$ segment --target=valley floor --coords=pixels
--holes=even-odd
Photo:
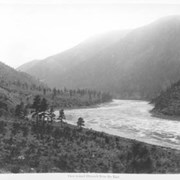
[[[89,172],[104,173],[180,173],[180,151],[144,143],[107,134],[102,132],[98,132],[90,129],[82,129],[78,127],[64,123],[60,123],[34,122],[25,121],[25,120],[16,119],[16,120],[7,121],[1,120],[0,123],[0,168],[2,173],[29,173],[62,172],[78,172],[85,173]]]

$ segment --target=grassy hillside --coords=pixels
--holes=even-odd
[[[62,125],[58,123],[53,124],[39,121],[37,122],[32,122],[18,119],[5,121],[1,118],[0,125],[0,147],[1,151],[0,156],[0,168],[2,172],[22,173],[47,172],[80,172],[117,173],[180,173],[180,153],[179,151],[147,144],[114,136],[109,135],[101,132],[97,132],[89,129],[80,129],[77,127],[63,123]]]

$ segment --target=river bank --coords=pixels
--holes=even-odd
[[[103,135],[111,138],[115,138],[120,140],[122,142],[120,143],[125,143],[125,142],[129,144],[130,145],[132,145],[134,143],[138,143],[145,146],[150,147],[155,147],[161,150],[170,151],[174,152],[180,155],[180,150],[172,148],[173,147],[165,147],[160,145],[156,145],[149,143],[144,142],[133,139],[123,137],[117,136],[119,135],[115,135],[108,133],[107,133],[103,131],[98,131],[91,128],[92,129],[87,128],[83,128],[83,130],[85,133],[88,132],[86,133],[90,132],[94,132],[96,134],[100,135],[104,134]],[[73,129],[76,128],[77,130],[77,126],[72,124],[66,123],[67,122],[63,123],[66,125],[64,126],[67,126]],[[56,126],[59,126],[59,122],[58,125]]]
[[[152,111],[148,111],[151,113],[152,117],[155,117],[160,118],[166,120],[179,121],[180,121],[180,116],[174,116],[166,115],[156,110],[150,110]]]
[[[102,106],[112,102],[113,100],[112,98],[111,100],[104,102],[99,102],[94,104],[88,105],[84,105],[80,106],[76,105],[71,107],[66,107],[62,108],[62,107],[57,108],[57,107],[53,110],[55,111],[60,111],[58,110],[62,109],[66,111],[67,110],[82,109],[86,109],[99,108],[97,107]]]

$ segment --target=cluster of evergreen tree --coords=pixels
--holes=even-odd
[[[49,105],[48,104],[47,100],[44,98],[40,99],[42,98],[38,95],[36,97],[35,95],[34,101],[31,107],[35,109],[36,112],[46,111],[47,110]]]
[[[22,118],[23,118],[28,114],[28,110],[29,108],[33,108],[37,114],[39,112],[46,111],[49,107],[49,105],[46,99],[45,98],[41,98],[41,96],[40,95],[36,95],[34,98],[34,100],[32,104],[27,104],[25,105],[22,101],[20,104],[16,105],[15,112],[15,116]]]
[[[51,93],[53,95],[47,96],[52,100],[55,107],[70,108],[74,107],[87,106],[96,104],[111,101],[112,99],[112,95],[111,97],[110,93],[102,92],[93,90],[85,89],[79,89],[75,90],[63,88],[65,89],[61,90],[54,88]]]
[[[90,98],[88,99],[92,99],[94,96],[94,98],[96,97],[101,98],[105,100],[105,99],[109,99],[112,98],[110,94],[110,93],[103,92],[94,90],[86,89],[79,89],[75,90],[74,88],[74,90],[65,88],[63,89],[58,89],[54,88],[50,91],[52,92],[52,96],[53,98],[59,95],[62,96],[66,95],[67,96],[73,97],[74,96],[84,96],[86,95]]]

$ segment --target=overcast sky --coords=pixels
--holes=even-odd
[[[5,0],[0,0],[0,61],[1,61],[13,67],[17,67],[26,62],[36,59],[42,59],[65,50],[72,47],[87,38],[95,34],[118,29],[132,29],[149,23],[163,16],[180,14],[180,5],[175,1],[162,1],[166,3],[162,3],[151,3],[147,3],[148,1],[129,1],[124,1],[108,0],[74,0],[72,1],[64,0]]]

